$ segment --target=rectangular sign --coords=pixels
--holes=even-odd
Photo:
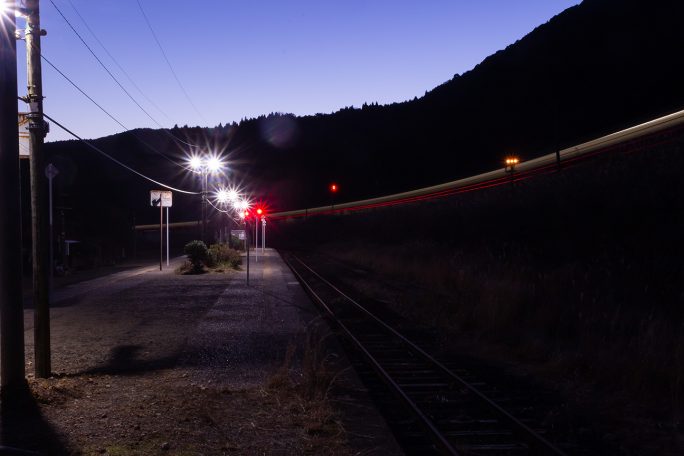
[[[18,123],[19,145],[19,154],[20,158],[30,158],[29,133],[28,126],[29,124],[28,113],[18,113]]]
[[[172,207],[172,191],[152,190],[150,192],[150,203],[152,207],[159,207],[161,203],[161,207]]]
[[[245,231],[243,230],[231,230],[231,236],[235,236],[236,237],[240,240],[245,240]]]

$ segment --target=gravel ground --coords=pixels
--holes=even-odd
[[[347,363],[333,343],[319,343],[330,332],[277,253],[267,250],[267,255],[251,266],[251,284],[247,287],[244,271],[195,275],[180,275],[150,268],[124,272],[70,286],[56,292],[52,315],[53,378],[35,380],[29,372],[29,391],[3,395],[0,423],[2,445],[50,454],[172,455],[255,454],[281,455],[304,454],[397,454],[401,453],[354,375],[345,369]],[[32,310],[26,310],[27,371],[32,372]],[[373,431],[359,433],[359,423]]]

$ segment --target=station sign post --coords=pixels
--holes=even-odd
[[[172,205],[172,191],[154,190],[150,190],[150,205],[153,207],[160,207],[160,261],[159,265],[160,271],[162,270],[163,258],[163,223],[164,215],[163,210],[166,206],[167,214],[167,237],[166,241],[167,267],[170,263],[169,258],[169,209]]]

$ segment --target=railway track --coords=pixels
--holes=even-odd
[[[563,455],[568,454],[545,438],[543,430],[536,428],[533,420],[516,417],[499,404],[513,404],[521,399],[509,396],[478,382],[468,372],[450,364],[444,364],[418,345],[400,333],[332,283],[293,253],[285,253],[283,257],[306,291],[335,323],[357,351],[361,353],[367,366],[392,394],[394,403],[389,406],[395,409],[395,433],[407,454],[488,455]],[[520,403],[510,407],[520,411]]]

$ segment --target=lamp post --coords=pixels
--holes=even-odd
[[[191,170],[192,171],[199,174],[202,180],[202,205],[201,209],[202,221],[202,226],[201,237],[203,242],[207,243],[207,206],[208,202],[207,198],[208,188],[208,178],[209,174],[217,174],[224,168],[224,163],[218,155],[212,154],[206,154],[202,156],[198,155],[193,155],[188,159],[188,163]]]
[[[237,206],[240,200],[240,196],[236,189],[232,189],[220,188],[215,192],[215,197],[217,201],[222,207],[227,208],[229,203],[236,212],[239,208]],[[227,241],[228,247],[231,247],[231,234],[230,229],[232,224],[233,218],[230,212],[226,209],[225,211],[227,218],[229,226],[228,225]]]

